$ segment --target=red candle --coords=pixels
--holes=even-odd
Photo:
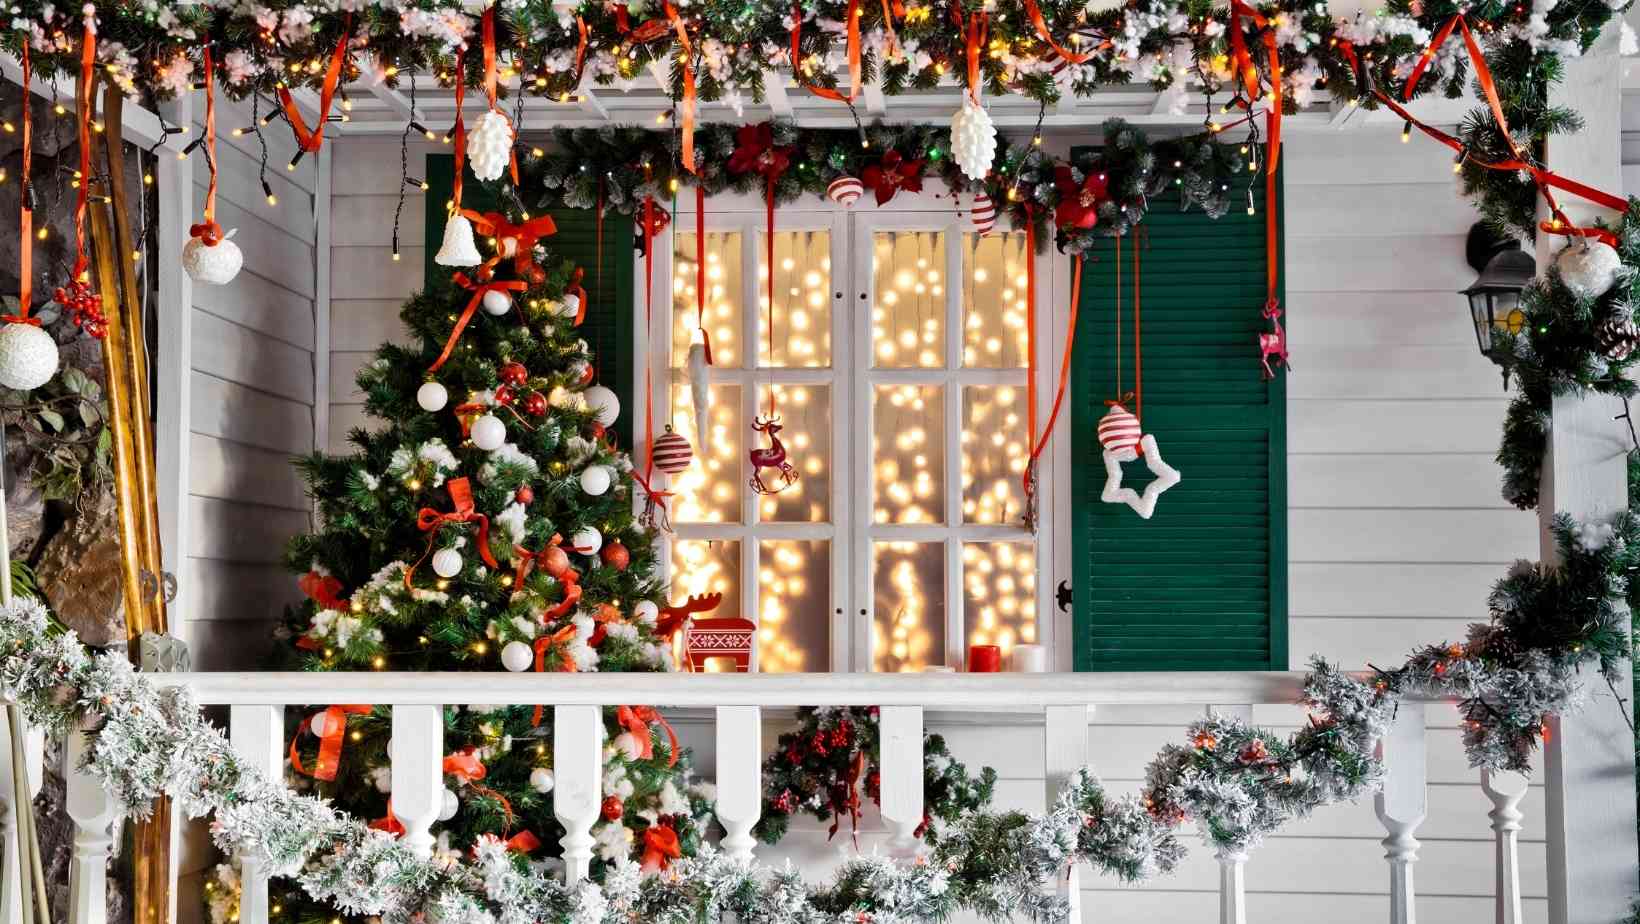
[[[970,646],[968,657],[968,671],[978,673],[1001,672],[1001,646],[977,644]]]

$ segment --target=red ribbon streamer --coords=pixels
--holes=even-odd
[[[1027,15],[1038,35],[1053,51],[1070,64],[1082,64],[1090,60],[1099,49],[1098,47],[1082,53],[1072,52],[1062,46],[1053,38],[1046,21],[1036,0],[1024,0],[1024,7]]]
[[[437,371],[451,356],[462,334],[474,315],[485,293],[492,290],[522,292],[527,291],[528,285],[524,280],[491,281],[481,283],[472,281],[462,273],[458,272],[451,277],[456,284],[473,292],[463,312],[459,316],[440,354],[428,369],[429,373]]]
[[[1461,13],[1454,16],[1438,31],[1429,45],[1419,56],[1407,80],[1404,90],[1404,101],[1410,101],[1422,75],[1435,57],[1439,49],[1463,20]]]
[[[310,770],[302,765],[299,749],[300,736],[311,728],[312,715],[303,719],[289,748],[289,757],[293,768],[298,772],[326,781],[335,780],[339,767],[339,760],[344,741],[348,715],[368,715],[373,708],[369,705],[330,705],[321,714],[325,716],[325,734],[320,736],[320,747],[314,767]]]
[[[79,180],[73,216],[76,242],[76,256],[70,276],[72,281],[80,281],[87,273],[89,262],[86,247],[85,223],[91,179],[91,132],[90,125],[95,96],[95,87],[93,71],[95,63],[95,32],[91,19],[87,16],[82,37],[79,82],[76,88],[76,98],[79,148]],[[28,250],[26,243],[22,249]]]
[[[576,315],[572,322],[574,326],[579,326],[584,320],[588,310],[589,300],[585,288],[581,284],[584,277],[584,270],[578,266],[572,273],[571,279],[566,291],[576,296],[578,305]]]
[[[534,667],[536,672],[543,672],[545,668],[545,656],[548,651],[557,651],[560,655],[558,672],[575,672],[575,666],[572,659],[564,649],[574,639],[577,629],[572,625],[567,625],[554,634],[536,638],[532,646],[535,653]],[[536,705],[531,723],[538,727],[543,717],[544,706]],[[572,585],[572,589],[576,591],[575,596],[579,596],[579,587]]]
[[[211,50],[208,43],[203,52],[203,65],[206,103],[205,140],[209,181],[203,215],[205,221],[190,226],[190,236],[199,239],[208,246],[216,246],[222,238],[222,229],[215,219],[218,184],[218,172],[216,152],[216,117],[214,99],[214,64]]]
[[[351,28],[352,13],[346,13],[342,33],[328,66],[321,90],[320,105],[315,128],[310,129],[302,117],[288,88],[280,87],[277,91],[284,113],[292,127],[300,148],[310,153],[318,151],[322,145],[324,133],[334,96],[338,88],[343,64],[346,58]]]
[[[966,46],[968,90],[972,101],[978,106],[979,100],[981,47],[985,42],[988,31],[988,14],[983,12],[972,14],[968,19],[966,29]],[[953,7],[953,15],[956,15],[956,7]]]
[[[450,206],[453,214],[461,211],[466,141],[463,112],[465,81],[465,65],[464,61],[465,47],[456,52],[454,75],[454,93],[455,117],[451,133],[453,146],[454,172],[452,188],[452,198]]]
[[[401,837],[406,834],[406,830],[393,813],[391,797],[387,804],[386,813],[383,818],[372,821],[367,826],[372,829],[384,831],[396,837]]]
[[[694,140],[696,113],[696,81],[693,59],[693,51],[686,27],[670,0],[665,0],[663,7],[666,16],[677,34],[683,57],[683,97],[679,104],[681,136],[681,157],[685,170],[698,176],[699,170],[695,157]]]
[[[860,0],[849,0],[846,13],[847,52],[850,77],[850,90],[846,96],[837,90],[813,85],[804,80],[801,70],[800,34],[803,18],[801,4],[793,4],[793,25],[790,33],[791,51],[791,60],[795,82],[817,97],[839,102],[851,103],[860,96],[862,84],[861,57],[862,53]],[[892,37],[892,20],[889,14],[888,0],[884,0],[885,21]]]
[[[1034,522],[1035,467],[1055,428],[1069,380],[1077,325],[1082,269],[1082,254],[1073,255],[1069,310],[1060,371],[1050,415],[1043,431],[1037,436],[1035,417],[1036,401],[1034,396],[1037,373],[1037,358],[1035,340],[1035,229],[1034,220],[1027,223],[1028,330],[1029,348],[1029,427],[1034,441],[1022,481],[1029,512],[1028,519]]]

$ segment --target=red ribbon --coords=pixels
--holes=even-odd
[[[495,27],[495,9],[493,5],[485,9],[481,17],[482,47],[484,67],[484,86],[488,100],[490,110],[499,114],[506,120],[510,128],[515,128],[511,120],[497,105],[498,93],[497,56]],[[510,152],[510,172],[512,181],[515,188],[519,183],[516,144]]]
[[[303,766],[300,758],[299,745],[301,735],[311,728],[312,715],[303,719],[290,746],[289,756],[293,769],[321,780],[331,781],[336,778],[346,730],[347,716],[351,714],[362,715],[369,714],[373,708],[369,705],[330,705],[321,714],[325,716],[325,734],[320,737],[320,746],[316,761],[311,771]]]
[[[465,83],[465,46],[457,50],[454,71],[454,93],[455,115],[451,133],[453,145],[454,171],[451,206],[452,213],[461,211],[466,141],[463,110]]]
[[[523,280],[475,282],[459,271],[451,277],[456,284],[471,291],[472,295],[456,322],[440,354],[427,370],[429,373],[437,371],[450,358],[464,330],[471,320],[480,304],[485,293],[492,290],[502,291],[525,292],[529,284]]]
[[[298,580],[298,586],[302,593],[320,605],[323,609],[345,611],[348,607],[348,603],[339,596],[344,586],[339,579],[332,575],[321,575],[315,570],[311,570]]]
[[[79,147],[79,179],[75,207],[73,212],[76,243],[76,256],[70,276],[72,281],[82,280],[90,264],[86,248],[85,224],[91,179],[91,134],[90,125],[95,96],[94,70],[96,38],[92,20],[88,16],[83,29],[79,81],[76,90],[76,98]],[[29,245],[23,244],[22,250],[27,251]],[[24,107],[28,107],[28,99],[24,98]]]
[[[670,0],[664,0],[663,6],[664,12],[676,32],[682,52],[683,66],[682,98],[679,104],[681,136],[681,157],[685,170],[698,176],[699,170],[695,157],[694,140],[696,113],[696,79],[693,60],[693,51],[686,27]]]
[[[671,753],[668,766],[674,766],[678,759],[678,743],[674,730],[653,707],[643,706],[618,706],[617,711],[617,720],[640,744],[640,759],[648,760],[653,758],[653,745],[651,731],[651,724],[658,724],[665,733],[669,741]]]
[[[977,105],[979,101],[981,46],[985,43],[988,32],[988,13],[980,12],[968,17],[966,28],[966,48],[968,89],[972,101]],[[953,15],[957,15],[955,6],[953,6]]]
[[[1034,530],[1036,522],[1036,465],[1054,430],[1069,380],[1078,313],[1082,267],[1082,254],[1073,257],[1069,311],[1058,382],[1049,418],[1040,436],[1036,435],[1036,396],[1037,361],[1035,308],[1036,300],[1035,237],[1034,209],[1027,205],[1027,220],[1028,356],[1029,427],[1033,442],[1026,469],[1022,477],[1027,507],[1026,520],[1028,527]]]
[[[850,89],[847,96],[834,89],[812,85],[804,80],[801,69],[800,35],[803,17],[801,4],[793,4],[793,25],[790,33],[791,59],[795,82],[816,96],[838,102],[851,103],[860,96],[862,84],[861,57],[862,53],[860,0],[849,0],[846,13],[847,51],[850,76]],[[885,21],[892,37],[892,24],[887,5],[890,0],[885,0]]]
[[[577,267],[573,272],[566,291],[576,296],[578,301],[577,312],[572,324],[577,327],[583,322],[587,314],[589,301],[587,293],[584,287],[581,283],[584,278],[584,268]]]
[[[1072,52],[1058,43],[1053,37],[1046,21],[1036,0],[1024,0],[1025,11],[1038,35],[1053,51],[1070,64],[1083,64],[1092,58],[1102,45],[1082,53]]]
[[[30,179],[32,155],[31,84],[31,64],[29,42],[26,37],[21,43],[20,59],[22,88],[21,127],[21,175],[19,228],[19,306],[17,314],[3,318],[6,323],[24,323],[39,326],[39,319],[30,317],[32,298],[32,246],[33,242],[32,213],[30,206]]]
[[[828,831],[828,840],[835,836],[845,815],[850,818],[852,831],[857,847],[858,843],[858,826],[861,804],[858,785],[864,766],[864,751],[856,749],[850,763],[841,780],[831,787],[830,797],[833,821]]]
[[[199,239],[207,246],[216,246],[222,240],[222,229],[215,219],[218,184],[218,171],[216,153],[216,119],[214,99],[214,66],[212,53],[208,43],[203,52],[203,65],[206,103],[205,140],[209,181],[203,215],[205,221],[190,226],[190,236]]]
[[[565,649],[574,640],[577,630],[574,625],[566,625],[555,633],[536,638],[532,645],[535,655],[534,668],[536,672],[545,672],[545,656],[550,650],[559,654],[559,663],[557,668],[558,672],[576,672],[573,660]],[[538,704],[533,711],[532,724],[538,727],[543,717],[544,707]],[[578,601],[580,594],[578,585],[570,585],[566,591],[566,601],[572,598]]]
[[[1243,86],[1250,97],[1245,106],[1251,114],[1252,99],[1259,95],[1260,83],[1258,72],[1247,49],[1240,19],[1248,19],[1261,31],[1261,39],[1266,48],[1271,100],[1267,114],[1267,137],[1265,166],[1265,203],[1267,294],[1264,312],[1275,310],[1279,305],[1278,291],[1280,259],[1280,242],[1276,219],[1278,190],[1276,176],[1281,150],[1282,120],[1284,100],[1283,82],[1275,36],[1265,17],[1240,0],[1232,0],[1230,30],[1232,51]]]
[[[276,91],[285,115],[291,125],[299,146],[303,151],[316,152],[322,147],[323,136],[331,107],[339,82],[348,47],[352,14],[344,14],[343,30],[328,66],[322,86],[320,104],[316,127],[310,129],[303,119],[288,88],[282,86]]]
[[[505,842],[508,850],[529,854],[539,849],[542,845],[538,838],[531,832],[527,830],[523,830],[514,835]]]
[[[1454,16],[1438,31],[1429,45],[1419,56],[1405,84],[1403,101],[1410,101],[1423,74],[1435,57],[1438,51],[1459,24],[1465,22],[1461,13]],[[1464,30],[1467,34],[1467,24]]]
[[[456,777],[459,782],[464,784],[481,781],[487,776],[487,769],[478,757],[474,748],[469,748],[446,755],[442,762],[442,773]]]
[[[675,829],[669,823],[664,822],[648,827],[643,834],[644,848],[640,867],[645,873],[665,870],[672,861],[682,858],[681,846]]]
[[[468,477],[451,479],[446,485],[455,509],[447,513],[426,506],[418,512],[417,525],[422,532],[432,533],[444,524],[474,522],[478,524],[477,544],[481,558],[488,567],[495,569],[500,568],[489,548],[489,517],[476,511]],[[412,586],[413,574],[420,562],[406,570],[404,581],[407,588]],[[423,561],[431,552],[436,536],[430,535],[428,548],[422,557]]]

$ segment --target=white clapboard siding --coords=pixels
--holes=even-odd
[[[266,180],[277,201],[267,203],[262,186],[260,144],[254,135],[232,136],[231,130],[251,125],[249,105],[219,98],[217,222],[236,231],[234,238],[244,255],[243,271],[228,286],[192,286],[189,472],[189,545],[183,580],[188,581],[189,606],[179,617],[198,666],[209,670],[254,668],[268,649],[272,625],[296,596],[294,579],[279,562],[287,539],[310,528],[311,502],[289,461],[314,447],[317,338],[314,321],[319,288],[315,275],[317,157],[305,157],[293,171],[285,168],[295,149],[288,126],[276,121],[265,130],[269,150]],[[191,156],[196,215],[202,206],[209,174],[203,156]],[[195,106],[196,126],[204,111]]]

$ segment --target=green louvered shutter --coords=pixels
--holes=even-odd
[[[553,216],[558,232],[543,242],[550,252],[585,269],[583,284],[591,301],[580,331],[592,349],[598,382],[615,391],[623,409],[613,429],[621,447],[632,447],[632,329],[634,292],[633,263],[633,223],[630,217],[607,212],[603,230],[602,275],[598,271],[597,220],[595,210],[549,209],[543,213]],[[447,217],[441,205],[451,198],[454,172],[453,155],[434,154],[427,157],[426,262],[424,279],[450,271],[433,263]],[[463,191],[464,206],[480,211],[494,209],[497,204],[470,175]]]
[[[1160,497],[1152,520],[1142,520],[1127,506],[1100,502],[1105,476],[1095,429],[1115,389],[1115,244],[1106,241],[1085,264],[1073,372],[1075,665],[1078,670],[1239,670],[1287,668],[1287,601],[1285,373],[1263,382],[1255,337],[1269,327],[1259,314],[1265,298],[1265,223],[1262,183],[1255,183],[1253,217],[1242,207],[1215,221],[1198,211],[1179,212],[1176,192],[1157,196],[1143,224],[1150,245],[1142,254],[1143,431],[1155,435],[1162,457],[1182,473],[1182,481]],[[1122,242],[1124,389],[1132,388],[1132,241]],[[1126,464],[1124,484],[1141,490],[1150,479],[1142,460]]]

